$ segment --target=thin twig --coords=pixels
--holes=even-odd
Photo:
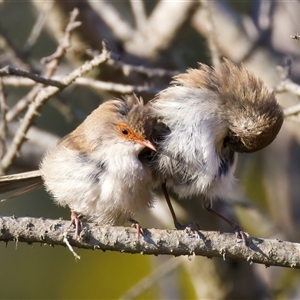
[[[283,113],[284,111],[284,116],[287,117],[294,116],[300,113],[300,104],[296,104],[298,105],[295,105],[291,107],[289,107],[285,109],[284,109]]]
[[[5,47],[9,49],[9,51],[7,51],[12,57],[11,56],[11,60],[15,65],[19,65],[22,69],[28,70],[32,70],[33,69],[32,67],[25,56],[24,55],[13,43],[10,38],[7,34],[4,28],[3,29],[0,23],[0,34],[2,37],[5,44]]]
[[[9,148],[1,161],[1,168],[5,171],[11,164],[13,160],[17,155],[24,140],[25,140],[26,134],[39,110],[46,100],[56,93],[72,83],[75,79],[85,73],[80,71],[84,66],[74,71],[69,75],[64,78],[60,83],[59,81],[59,86],[45,88],[40,84],[33,88],[31,92],[33,95],[33,98],[28,98],[22,102],[26,104],[32,99],[36,97],[31,103],[12,142]],[[71,13],[69,22],[66,28],[64,37],[58,47],[55,53],[49,57],[45,59],[47,66],[46,78],[50,78],[53,74],[58,66],[59,62],[63,55],[66,51],[70,44],[70,39],[71,33],[74,29],[80,25],[80,22],[74,22],[79,13],[78,9],[74,9]],[[108,55],[106,49],[104,49],[103,54],[105,51],[105,60],[107,60]],[[89,62],[91,64],[93,60]],[[15,110],[16,112],[21,110]]]
[[[215,28],[214,21],[214,16],[211,3],[209,1],[201,0],[200,1],[202,6],[206,14],[207,22],[206,21],[206,26],[207,34],[205,35],[208,43],[209,52],[211,57],[213,67],[218,67],[221,63],[221,57],[217,41],[217,32]]]
[[[127,75],[133,72],[138,72],[138,73],[147,75],[149,77],[155,77],[153,76],[163,77],[165,76],[172,77],[179,74],[179,71],[165,70],[167,69],[157,68],[148,68],[144,66],[139,66],[127,64],[121,61],[118,61],[113,59],[109,59],[107,62],[108,65],[111,65],[120,69],[125,74],[123,75]]]
[[[2,77],[2,81],[5,86],[8,85],[16,87],[25,86],[33,87],[31,86],[35,85],[35,83],[32,79],[11,75],[9,76]]]
[[[15,119],[33,100],[42,88],[42,85],[38,84],[32,88],[30,92],[21,99],[7,112],[6,119],[8,123]]]
[[[63,84],[61,82],[43,77],[38,75],[31,72],[26,71],[16,68],[8,66],[4,67],[5,68],[0,69],[0,77],[12,75],[29,78],[30,79],[38,83],[40,83],[46,85],[55,86],[59,88],[63,88]]]
[[[76,85],[89,87],[105,91],[121,93],[130,93],[134,92],[137,93],[142,92],[152,94],[159,93],[160,89],[154,87],[129,85],[111,82],[97,80],[90,78],[82,77],[77,79],[74,83]],[[6,85],[17,86],[31,86],[35,83],[31,80],[26,78],[20,78],[12,76],[8,77],[4,77],[2,82]],[[14,108],[11,108],[8,114],[8,121],[13,119],[29,104],[25,101],[23,104],[23,99],[20,99]],[[52,77],[53,82],[54,81],[60,82],[63,76],[56,76]],[[46,84],[49,79],[44,78]]]
[[[10,147],[1,161],[1,165],[4,171],[8,168],[17,154],[25,138],[26,134],[32,123],[38,111],[43,104],[52,96],[63,89],[68,86],[72,83],[79,77],[85,74],[94,68],[107,61],[109,57],[109,53],[104,46],[101,54],[90,61],[84,64],[80,67],[72,72],[61,80],[63,86],[62,88],[54,87],[46,87],[41,89],[34,100],[30,105],[26,113],[16,134]]]
[[[107,0],[98,1],[88,0],[89,4],[92,8],[100,17],[105,23],[113,33],[113,34],[117,39],[121,41],[125,41],[131,38],[133,34],[133,30],[127,20],[124,20],[123,16],[119,13],[112,3],[112,1],[105,1]]]
[[[289,57],[285,62],[284,66],[277,66],[277,69],[281,78],[281,82],[276,86],[275,91],[275,92],[280,93],[285,92],[289,92],[299,97],[300,97],[300,86],[292,81],[290,78],[292,69],[292,61]],[[284,115],[285,117],[289,117],[290,120],[292,116],[294,120],[299,121],[299,116],[297,116],[300,112],[300,103],[295,105],[284,109]]]
[[[236,62],[243,61],[256,46],[257,37],[251,37],[245,33],[245,27],[242,18],[232,9],[227,1],[209,1],[210,5],[212,8],[215,22],[215,29],[214,35],[217,35],[218,39],[218,46],[222,53],[228,58]],[[194,15],[192,16],[191,23],[195,30],[206,37],[209,33],[206,28],[207,20],[206,12],[201,5],[198,10],[194,11]]]
[[[253,237],[249,238],[247,247],[243,244],[242,240],[237,240],[235,234],[223,233],[208,231],[200,231],[192,233],[182,230],[173,230],[143,229],[144,235],[138,238],[136,232],[133,228],[127,227],[101,226],[89,223],[84,225],[84,228],[78,238],[74,239],[71,234],[68,238],[69,244],[73,247],[95,250],[97,249],[105,251],[107,250],[127,253],[149,255],[195,256],[220,257],[223,259],[231,258],[245,261],[251,264],[256,263],[263,264],[267,266],[279,266],[300,269],[300,244],[274,239],[265,239]],[[22,217],[23,218],[11,217],[0,217],[0,241],[8,242],[18,240],[18,242],[35,243],[42,243],[54,245],[65,245],[64,236],[69,229],[69,221]]]
[[[136,25],[138,31],[143,32],[146,26],[147,18],[145,8],[145,3],[142,1],[130,0],[130,4],[132,9]]]
[[[41,63],[47,64],[47,68],[48,70],[45,77],[50,78],[54,73],[58,66],[59,62],[70,46],[70,40],[72,31],[81,25],[81,22],[75,21],[78,15],[79,15],[79,11],[76,7],[70,14],[70,19],[66,28],[65,31],[64,37],[62,38],[56,51],[51,55],[42,59]]]
[[[45,77],[40,76],[26,71],[14,68],[8,67],[2,69],[3,75],[12,74],[29,78],[41,84],[34,87],[24,98],[20,99],[16,105],[10,109],[10,110],[7,114],[7,122],[10,122],[18,116],[33,100],[40,91],[43,86],[42,84],[55,86],[61,89],[65,87],[61,82],[49,79],[55,71],[58,65],[60,58],[64,54],[70,38],[70,34],[72,30],[79,26],[78,22],[74,22],[74,21],[78,14],[78,10],[74,9],[71,14],[70,20],[67,26],[66,33],[62,41],[63,45],[59,44],[58,49],[55,53],[55,56],[51,56],[52,61],[48,58],[49,59],[45,61],[54,62],[47,65],[48,70],[46,73]]]
[[[299,123],[300,123],[300,118],[299,114],[297,115],[292,115],[288,117],[288,120],[293,121]]]
[[[172,1],[172,5],[167,1],[158,1],[155,7],[147,19],[146,30],[142,31],[135,31],[133,35],[124,44],[124,48],[130,53],[141,57],[148,58],[154,57],[161,51],[168,49],[175,41],[180,39],[181,35],[178,33],[180,29],[187,25],[187,21],[194,12],[195,8],[200,4],[195,1]]]
[[[299,97],[300,95],[300,85],[299,85],[295,83],[291,80],[289,79],[287,79],[283,81],[276,87],[275,91],[278,93],[286,92],[290,92]]]
[[[44,10],[40,12],[39,16],[33,27],[27,40],[24,47],[24,52],[27,53],[29,52],[36,42],[42,31],[42,29],[43,29],[47,19],[47,15],[49,11],[50,11],[52,7],[54,2],[52,1],[46,1]]]
[[[70,244],[68,240],[67,231],[64,235],[63,240],[66,245],[70,251],[74,256],[77,261],[77,259],[79,260],[82,258],[75,252],[73,248]]]
[[[81,77],[76,80],[76,84],[84,86],[86,86],[105,91],[116,92],[124,94],[145,92],[151,94],[156,94],[161,90],[156,88],[147,86],[140,86],[128,85],[111,82],[107,82],[103,81],[95,80],[88,78]]]

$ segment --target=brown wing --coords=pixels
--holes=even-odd
[[[26,192],[33,189],[40,187],[44,184],[42,179],[40,170],[35,170],[37,171],[32,171],[16,174],[0,176],[0,194],[1,194],[12,191],[23,188],[22,189],[22,191]],[[17,195],[22,194],[20,190]]]

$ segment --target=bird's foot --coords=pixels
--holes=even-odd
[[[79,235],[83,228],[82,220],[81,219],[82,217],[83,216],[78,214],[72,210],[71,211],[71,219],[69,227],[70,229],[73,226],[75,226],[75,233],[74,238],[77,239]]]
[[[237,224],[236,223],[233,227],[233,230],[237,238],[238,239],[242,239],[244,245],[246,246],[248,245],[248,241],[247,240],[250,235],[246,232],[242,230],[240,226]]]
[[[131,227],[135,229],[136,229],[138,237],[139,239],[141,233],[142,236],[144,236],[144,232],[143,229],[137,221],[131,218],[128,220],[132,223]]]
[[[175,223],[174,221],[175,228],[178,230],[185,230],[189,232],[195,233],[196,232],[201,229],[200,228],[199,225],[195,222],[193,221],[188,224],[182,224],[177,221]]]
[[[212,209],[211,204],[210,202],[209,204],[205,206],[206,210],[220,218],[233,227],[233,231],[234,231],[237,238],[237,239],[241,239],[243,240],[243,244],[246,246],[248,245],[247,240],[250,235],[242,230],[240,226],[234,222],[230,220],[226,217],[216,211]]]

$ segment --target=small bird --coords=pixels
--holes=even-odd
[[[157,149],[152,162],[152,168],[163,188],[176,228],[181,228],[182,226],[177,219],[167,194],[167,187],[172,189],[180,198],[203,195],[204,199],[204,207],[209,211],[214,213],[233,226],[238,233],[244,239],[245,237],[239,226],[218,213],[212,209],[212,200],[224,197],[235,181],[234,173],[237,162],[238,153],[249,153],[257,151],[269,145],[276,137],[283,123],[283,112],[276,100],[274,93],[269,91],[262,81],[246,69],[243,65],[237,66],[228,60],[224,60],[219,67],[215,69],[203,64],[199,64],[199,69],[188,69],[186,73],[175,76],[171,86],[161,92],[149,103],[156,119],[165,125],[165,130],[156,130]]]
[[[153,195],[152,191],[153,179],[144,154],[140,156],[145,147],[151,151],[156,151],[155,146],[147,138],[151,133],[153,127],[148,108],[144,106],[142,100],[133,95],[120,100],[113,100],[103,103],[88,116],[82,124],[61,140],[55,148],[47,152],[40,166],[40,171],[27,172],[23,174],[3,176],[0,180],[0,193],[5,192],[19,185],[28,185],[34,187],[44,184],[48,192],[53,196],[55,203],[61,206],[68,206],[71,210],[71,218],[76,227],[78,233],[81,225],[79,218],[81,215],[94,222],[110,225],[120,225],[126,221],[131,221],[140,233],[141,229],[138,223],[133,218],[135,214],[147,207],[151,207],[153,202]],[[19,179],[19,182],[14,181],[14,176]]]

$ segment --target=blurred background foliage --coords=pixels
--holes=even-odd
[[[67,52],[56,73],[60,75],[66,74],[90,58],[86,50],[101,51],[102,41],[106,40],[108,48],[118,55],[120,61],[132,65],[184,72],[189,67],[197,67],[198,61],[212,65],[212,45],[216,46],[221,55],[237,63],[242,62],[267,83],[270,88],[276,88],[282,80],[276,66],[285,64],[286,58],[293,58],[291,79],[298,83],[300,72],[300,43],[290,38],[299,28],[300,5],[298,1],[129,1],[91,1],[85,0],[63,1],[0,1],[0,67],[8,65],[43,74],[45,66],[40,63],[41,58],[52,54],[56,49],[73,8],[77,6],[82,24],[72,35],[72,46]],[[147,257],[140,255],[77,250],[82,260],[75,262],[72,254],[65,248],[23,244],[3,243],[0,248],[0,299],[114,299],[122,297],[129,299],[300,299],[299,271],[295,270],[254,265],[238,261],[201,258]],[[215,208],[231,218],[238,218],[239,222],[251,235],[299,242],[300,195],[299,119],[294,121],[286,120],[281,132],[273,144],[258,153],[247,155],[241,155],[236,173],[237,185],[228,197],[228,202],[216,203]],[[35,169],[47,147],[72,130],[95,108],[103,101],[121,95],[113,89],[109,91],[73,84],[48,102],[41,110],[34,127],[41,129],[42,137],[33,130],[10,169],[10,173]],[[30,216],[69,219],[69,211],[55,206],[46,192],[40,190],[0,204],[2,215]],[[167,72],[164,76],[150,76],[137,72],[122,72],[119,67],[108,65],[89,75],[100,80],[134,86],[154,87],[158,90],[165,88],[172,79]],[[175,208],[182,222],[196,221],[203,230],[231,231],[229,227],[203,210],[200,199],[192,199],[186,203],[176,202]],[[173,228],[172,220],[164,202],[158,199],[155,208],[138,219],[144,227]],[[12,107],[31,90],[32,86],[14,86],[3,82],[8,106]],[[297,104],[299,100],[295,94],[286,92],[278,94],[278,100],[284,108]],[[29,38],[33,28],[39,18],[41,32],[33,43]],[[6,138],[9,142],[20,120],[9,125],[9,134]],[[148,100],[155,95],[147,89],[139,95]]]

